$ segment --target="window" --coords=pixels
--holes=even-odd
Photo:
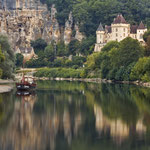
[[[124,33],[126,31],[125,27],[124,29]]]
[[[116,37],[118,37],[118,34],[116,32]]]
[[[118,29],[116,27],[116,32],[118,32]]]

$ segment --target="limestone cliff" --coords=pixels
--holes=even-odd
[[[33,51],[30,45],[31,40],[35,40],[39,38],[45,39],[49,44],[52,40],[53,41],[57,42],[61,40],[64,40],[65,44],[67,44],[71,41],[72,37],[72,33],[73,27],[76,31],[76,35],[75,38],[81,41],[83,37],[81,33],[79,31],[77,25],[74,27],[73,24],[73,20],[72,13],[69,14],[68,19],[65,24],[65,27],[60,27],[56,18],[56,15],[57,11],[54,5],[51,8],[51,12],[49,12],[46,5],[41,4],[40,0],[0,0],[0,33],[8,36],[13,48],[15,52],[20,52],[25,54],[29,53],[33,54]]]

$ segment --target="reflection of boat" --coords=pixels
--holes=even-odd
[[[24,96],[35,95],[35,91],[33,90],[30,91],[26,90],[18,90],[16,93],[17,96]]]
[[[17,97],[19,97],[24,101],[29,101],[27,102],[32,101],[36,99],[36,94],[34,90],[28,91],[24,90],[20,90],[16,92]]]
[[[24,77],[24,74],[21,81],[22,82],[16,83],[16,86],[17,90],[26,90],[26,91],[36,88],[36,84],[34,78],[30,77]]]

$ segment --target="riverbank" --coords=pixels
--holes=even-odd
[[[15,81],[11,80],[0,80],[0,93],[6,93],[11,91],[14,87],[14,85]]]
[[[86,82],[99,83],[103,83],[118,84],[129,84],[141,86],[145,87],[149,87],[150,89],[150,83],[145,83],[138,81],[115,81],[103,79],[97,78],[84,78],[86,79],[80,78],[53,78],[39,77],[35,77],[35,80],[49,80],[64,81],[77,81]]]
[[[104,79],[98,78],[80,78],[82,77],[78,78],[71,78],[51,77],[52,78],[47,77],[43,77],[42,78],[43,72],[39,75],[40,74],[36,74],[34,75],[41,76],[41,77],[35,77],[34,76],[35,80],[49,80],[64,81],[76,81],[87,82],[100,83],[104,83],[119,84],[129,84],[141,86],[145,87],[149,87],[150,89],[150,82],[146,83],[139,81],[117,81]],[[18,75],[15,76],[16,80],[20,81],[22,77],[22,76],[18,74]],[[27,75],[28,76],[33,77],[33,73],[28,72]],[[47,71],[47,68],[43,68],[46,69]],[[34,72],[36,72],[35,69]],[[54,76],[54,73],[53,74]]]

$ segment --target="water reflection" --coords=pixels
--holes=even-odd
[[[141,150],[148,149],[150,145],[150,100],[150,89],[126,85],[113,85],[72,82],[73,83],[68,82],[42,81],[38,83],[38,90],[34,93],[9,93],[0,95],[0,149],[5,150],[78,150],[96,150],[101,149],[110,150],[125,150],[129,149],[133,150],[137,149]]]

